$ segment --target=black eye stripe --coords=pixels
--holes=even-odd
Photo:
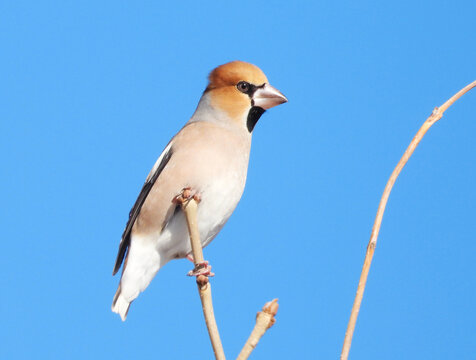
[[[246,94],[251,98],[258,88],[260,88],[264,86],[264,84],[260,86],[257,86],[253,84],[249,83],[245,81],[239,81],[236,86],[238,90]]]

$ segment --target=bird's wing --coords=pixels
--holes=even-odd
[[[129,214],[129,219],[122,236],[117,257],[113,272],[114,276],[120,268],[128,248],[129,248],[131,231],[145,201],[151,189],[172,156],[173,151],[172,148],[172,142],[170,142],[159,157],[148,176],[136,201]]]

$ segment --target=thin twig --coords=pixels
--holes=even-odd
[[[391,191],[394,184],[401,171],[428,130],[432,125],[442,118],[444,112],[457,100],[467,92],[476,86],[476,80],[462,89],[447,101],[440,107],[436,107],[418,131],[392,173],[387,183],[380,201],[367,250],[360,278],[356,295],[352,309],[351,314],[346,332],[340,360],[347,360],[351,346],[352,338],[364,292],[367,279],[377,241],[378,236],[385,208]]]
[[[237,360],[247,360],[251,353],[255,348],[261,338],[265,333],[275,322],[275,316],[277,313],[279,305],[276,298],[270,302],[266,303],[263,308],[262,311],[258,312],[256,319],[256,323],[254,328],[243,348],[237,358]]]
[[[225,360],[225,356],[214,314],[212,301],[211,286],[207,276],[199,275],[197,278],[197,284],[205,320],[215,356],[216,360]],[[195,266],[196,267],[204,262],[202,247],[200,240],[200,236],[198,228],[197,217],[197,203],[194,198],[192,198],[181,203],[182,209],[185,213],[190,237]]]

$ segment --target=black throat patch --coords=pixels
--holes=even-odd
[[[250,133],[252,132],[256,124],[260,118],[261,116],[265,111],[262,107],[252,106],[248,114],[247,121],[247,128]]]

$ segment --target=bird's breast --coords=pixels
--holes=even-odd
[[[213,125],[195,123],[186,127],[177,139],[184,145],[180,147],[173,148],[174,153],[163,175],[174,179],[175,195],[179,193],[184,187],[189,187],[200,195],[201,200],[198,206],[198,224],[202,243],[205,247],[217,234],[229,218],[236,207],[243,193],[246,181],[250,146],[250,138]],[[167,223],[160,241],[160,246],[172,257],[183,257],[190,251],[190,247],[185,219],[181,211],[175,211],[173,216]]]

